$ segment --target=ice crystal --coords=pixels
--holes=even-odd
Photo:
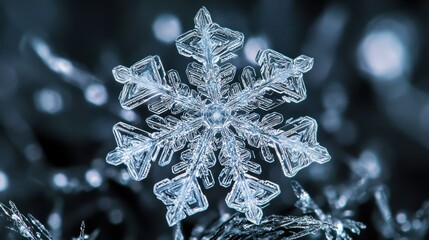
[[[227,240],[242,239],[265,239],[269,240],[276,239],[288,240],[297,239],[314,234],[320,231],[334,227],[328,222],[319,220],[309,216],[286,216],[272,215],[268,217],[264,217],[261,221],[259,225],[256,225],[247,221],[247,219],[237,214],[236,214],[225,220],[219,223],[214,227],[198,233],[194,233],[191,239],[202,239],[206,240],[211,239],[223,239]]]
[[[27,217],[20,213],[20,212],[16,206],[12,201],[9,201],[10,208],[0,202],[0,207],[5,215],[6,215],[7,219],[13,223],[13,225],[10,229],[17,232],[22,236],[27,239],[32,240],[55,240],[50,233],[42,223],[30,214],[29,213]],[[81,226],[80,236],[76,238],[72,238],[72,240],[95,240],[98,235],[98,230],[94,231],[91,235],[84,234],[85,226],[83,220]]]
[[[331,209],[340,210],[348,209],[346,211],[355,210],[359,206],[371,199],[376,189],[380,184],[380,179],[382,170],[382,166],[380,161],[375,153],[369,150],[364,150],[358,159],[348,160],[347,163],[352,172],[350,179],[347,183],[334,186],[330,186],[326,187],[324,192]]]
[[[148,102],[148,109],[155,114],[146,119],[148,126],[158,131],[151,133],[121,122],[112,127],[118,147],[107,155],[107,162],[114,165],[125,164],[133,180],[141,180],[147,177],[152,162],[157,160],[160,166],[168,165],[172,159],[173,153],[187,147],[180,155],[181,161],[172,166],[172,170],[177,176],[172,179],[165,179],[154,185],[154,194],[168,207],[166,216],[169,226],[174,225],[185,217],[207,209],[208,203],[201,189],[198,177],[206,189],[212,187],[215,182],[210,168],[218,161],[224,167],[217,179],[222,187],[229,187],[232,183],[232,189],[226,198],[227,205],[246,215],[247,219],[254,223],[259,223],[263,215],[261,208],[280,193],[279,186],[272,182],[259,179],[249,174],[261,174],[261,165],[251,160],[251,152],[246,149],[245,140],[251,146],[260,148],[265,161],[271,162],[278,158],[285,175],[290,178],[313,162],[323,163],[329,160],[330,156],[325,148],[319,145],[316,139],[317,124],[314,119],[307,117],[289,119],[281,129],[275,129],[283,120],[283,116],[278,112],[269,113],[260,120],[258,114],[251,112],[258,108],[267,111],[285,102],[299,103],[306,98],[306,91],[303,80],[303,74],[312,68],[313,59],[303,55],[292,59],[272,50],[265,50],[258,53],[256,60],[261,67],[261,78],[257,77],[255,70],[249,66],[244,69],[241,76],[242,86],[238,83],[232,83],[237,69],[231,64],[224,62],[236,56],[233,52],[241,48],[243,43],[243,34],[220,26],[213,22],[208,11],[202,7],[194,18],[195,28],[183,34],[176,39],[176,44],[179,54],[197,60],[189,64],[186,71],[190,84],[196,86],[196,90],[181,82],[178,72],[171,70],[166,73],[158,56],[149,56],[129,67],[118,66],[113,69],[114,79],[124,85],[119,97],[120,103],[124,109],[133,109],[140,105]],[[173,115],[181,114],[180,118],[171,116],[162,117],[158,115],[170,110]]]
[[[429,201],[424,202],[422,206],[415,214],[411,215],[404,212],[398,212],[394,217],[391,209],[386,191],[387,191],[385,186],[379,186],[374,193],[376,204],[381,216],[381,219],[377,219],[376,228],[385,238],[389,239],[393,239],[408,240],[408,239],[419,240],[427,239],[429,232]]]
[[[11,201],[9,201],[10,208],[0,202],[0,207],[5,215],[7,216],[9,220],[13,222],[13,227],[9,228],[17,232],[27,239],[32,240],[54,240],[46,228],[35,218],[29,213],[27,217],[20,213],[15,204]]]
[[[95,231],[89,235],[87,234],[85,234],[85,223],[83,220],[80,227],[80,233],[78,237],[74,238],[71,239],[74,240],[95,240],[97,238],[98,234],[98,230]]]
[[[334,216],[330,214],[325,213],[314,201],[311,197],[303,188],[297,181],[292,180],[291,184],[295,194],[299,200],[295,204],[297,208],[301,209],[303,213],[307,214],[310,213],[314,213],[317,217],[319,219],[327,222],[334,226],[334,228],[325,228],[325,235],[326,239],[333,240],[333,239],[340,240],[349,240],[353,239],[347,234],[346,230],[356,234],[360,234],[361,229],[365,229],[367,227],[363,223],[349,219],[344,216]]]

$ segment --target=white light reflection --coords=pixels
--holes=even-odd
[[[0,192],[7,190],[7,189],[9,186],[9,181],[8,177],[4,172],[0,170]]]
[[[362,177],[368,177],[372,179],[375,179],[379,177],[381,173],[381,168],[380,161],[377,155],[373,151],[369,150],[365,150],[360,155],[358,160],[351,163],[351,167],[353,171],[360,175]]]
[[[244,49],[245,56],[248,61],[252,63],[256,63],[255,59],[258,52],[258,51],[267,49],[269,47],[267,42],[266,38],[262,37],[258,36],[260,37],[250,37],[245,44]]]
[[[51,51],[48,45],[43,41],[41,39],[35,38],[32,42],[33,47],[36,52],[51,70],[58,73],[62,75],[69,75],[72,73],[73,69],[74,68],[72,63],[66,59],[59,57],[55,56]]]
[[[121,109],[119,113],[120,116],[125,120],[129,122],[132,122],[137,121],[138,117],[138,115],[133,111],[129,110]]]
[[[86,180],[89,184],[90,185],[95,188],[100,187],[102,185],[102,181],[103,181],[101,176],[99,172],[98,171],[94,169],[91,169],[86,172],[85,177]]]
[[[399,38],[394,32],[387,30],[384,31],[371,33],[365,37],[359,49],[359,53],[360,66],[362,70],[376,78],[382,80],[392,80],[404,74],[406,63],[408,57],[405,51],[404,45]]]
[[[120,173],[120,177],[119,179],[120,183],[124,184],[124,185],[128,183],[130,180],[131,179],[129,175],[127,170],[122,169]]]
[[[92,103],[97,106],[100,106],[106,103],[108,98],[108,94],[106,89],[103,85],[96,83],[92,84],[90,84],[85,90],[84,94],[87,101]]]
[[[152,27],[155,37],[162,42],[167,43],[169,43],[174,42],[177,37],[182,31],[181,24],[179,20],[176,16],[169,14],[160,14],[155,20]]]
[[[57,173],[53,176],[52,180],[55,186],[61,188],[63,188],[67,186],[68,184],[68,179],[66,175],[62,173]]]
[[[360,69],[365,73],[371,76],[372,80],[385,81],[389,81],[405,79],[406,74],[409,72],[412,64],[412,55],[416,36],[415,37],[414,27],[408,19],[384,17],[380,17],[372,21],[366,34],[360,44],[358,48],[357,56]]]
[[[55,213],[50,214],[48,218],[48,223],[51,228],[56,230],[61,228],[62,222],[61,217],[59,213],[53,212]]]
[[[50,89],[43,89],[35,93],[34,98],[35,104],[37,109],[40,111],[51,114],[55,114],[59,112],[63,109],[63,101],[62,97],[56,90]]]

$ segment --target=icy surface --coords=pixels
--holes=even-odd
[[[331,240],[350,240],[352,239],[348,234],[346,230],[356,234],[360,234],[361,229],[365,229],[366,225],[360,222],[352,220],[340,215],[340,213],[336,214],[340,216],[333,216],[335,215],[325,213],[314,201],[311,197],[303,188],[297,181],[292,180],[291,184],[295,194],[297,196],[298,200],[295,205],[297,208],[301,209],[303,213],[308,214],[313,214],[320,220],[328,223],[334,227],[324,229],[326,239]]]
[[[231,64],[224,62],[236,56],[233,52],[241,48],[244,38],[242,33],[225,28],[213,23],[210,14],[203,7],[194,18],[195,28],[183,34],[176,39],[176,45],[179,53],[196,61],[189,64],[186,70],[186,74],[190,83],[195,86],[196,90],[181,82],[178,72],[173,70],[165,72],[159,56],[149,56],[139,61],[130,67],[118,66],[113,69],[114,79],[124,85],[119,97],[120,103],[124,109],[131,110],[147,102],[149,110],[155,114],[146,119],[148,126],[157,131],[150,133],[124,123],[117,124],[112,128],[118,147],[107,155],[107,162],[114,165],[125,164],[132,178],[138,181],[146,178],[153,162],[157,161],[160,166],[168,165],[171,161],[174,153],[181,150],[180,161],[172,166],[173,173],[178,175],[171,179],[165,179],[154,185],[154,194],[168,207],[166,216],[169,226],[174,225],[185,217],[207,209],[208,202],[201,189],[200,181],[206,189],[214,185],[215,181],[210,169],[218,161],[224,167],[218,177],[219,184],[225,187],[233,186],[226,198],[226,203],[230,207],[244,213],[249,221],[259,224],[263,214],[261,208],[280,193],[279,186],[271,181],[260,180],[250,174],[261,174],[261,166],[252,160],[245,143],[260,149],[264,160],[268,162],[279,161],[285,176],[292,177],[299,171],[313,162],[322,163],[330,160],[330,154],[316,141],[317,122],[308,116],[287,120],[285,125],[280,128],[273,128],[283,122],[283,117],[280,113],[272,112],[261,118],[254,112],[257,108],[268,111],[285,102],[299,103],[307,97],[302,75],[313,67],[313,59],[303,55],[292,59],[272,50],[259,51],[255,60],[261,67],[260,78],[253,67],[246,67],[241,74],[241,83],[232,83],[237,69]],[[159,115],[167,111],[181,117]]]

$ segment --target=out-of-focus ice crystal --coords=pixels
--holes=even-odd
[[[318,220],[310,216],[286,216],[272,215],[268,217],[264,217],[258,226],[248,222],[247,219],[237,214],[218,222],[203,231],[194,231],[190,239],[193,240],[197,239],[210,240],[218,239],[231,240],[239,239],[244,240],[258,239],[262,240],[283,239],[281,240],[303,239],[303,237],[308,237],[320,231],[335,227],[327,221]]]
[[[375,225],[377,230],[381,233],[383,237],[387,239],[414,240],[420,240],[427,239],[429,232],[429,201],[425,201],[420,209],[415,212],[415,214],[411,214],[404,212],[398,212],[395,217],[390,206],[386,186],[380,186],[374,191],[374,196],[380,217],[376,219]]]
[[[251,153],[246,148],[246,142],[253,147],[260,148],[265,161],[272,162],[277,159],[286,177],[292,177],[299,171],[313,162],[323,163],[330,160],[330,154],[316,141],[317,122],[308,116],[287,120],[285,125],[279,129],[273,128],[283,122],[283,116],[276,112],[269,113],[261,119],[259,115],[252,112],[258,108],[268,111],[285,102],[299,103],[307,97],[302,75],[313,67],[313,59],[303,55],[292,59],[272,50],[259,51],[255,60],[261,67],[261,77],[257,76],[255,69],[249,66],[244,69],[241,75],[241,84],[233,81],[236,69],[233,65],[225,62],[236,56],[233,52],[241,48],[244,40],[243,34],[220,26],[213,22],[208,11],[203,7],[194,18],[195,28],[183,34],[176,39],[176,45],[180,54],[192,58],[196,61],[189,64],[186,71],[190,84],[195,85],[196,91],[181,82],[178,72],[173,70],[165,72],[159,56],[149,56],[129,67],[118,66],[113,69],[114,78],[124,86],[119,98],[120,103],[124,109],[133,109],[147,102],[149,110],[155,114],[146,119],[147,125],[157,131],[151,133],[124,123],[118,123],[112,128],[118,147],[107,155],[107,162],[114,165],[126,164],[131,177],[135,180],[141,180],[147,177],[152,162],[157,161],[160,166],[168,165],[171,161],[174,153],[187,147],[180,155],[181,161],[172,166],[172,170],[177,176],[172,179],[165,179],[154,185],[154,193],[167,207],[167,221],[171,227],[187,216],[207,209],[208,202],[200,186],[200,181],[206,189],[214,185],[215,181],[210,169],[218,161],[224,167],[218,177],[219,183],[224,187],[233,186],[226,198],[226,203],[230,207],[244,213],[250,222],[259,223],[263,215],[261,209],[280,193],[279,186],[272,182],[259,179],[249,174],[260,174],[262,170],[259,164],[251,160]],[[180,118],[171,115],[164,117],[158,115],[169,110],[174,115],[181,114]]]
[[[311,197],[303,188],[297,181],[292,180],[291,184],[295,194],[297,196],[298,200],[295,205],[297,208],[301,209],[303,213],[308,214],[313,214],[322,221],[327,222],[334,227],[324,229],[326,239],[331,240],[349,240],[353,239],[347,234],[346,230],[356,234],[360,234],[361,229],[365,229],[366,225],[360,222],[349,219],[340,212],[335,215],[325,213],[314,201]]]

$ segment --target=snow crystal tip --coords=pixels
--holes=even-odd
[[[212,22],[211,16],[208,10],[204,7],[202,7],[198,12],[195,17],[194,19],[195,27],[199,29],[204,29],[208,27]]]
[[[313,66],[314,62],[314,59],[305,55],[300,55],[300,56],[294,59],[294,64],[297,69],[298,70],[303,73],[305,73],[311,70]]]

